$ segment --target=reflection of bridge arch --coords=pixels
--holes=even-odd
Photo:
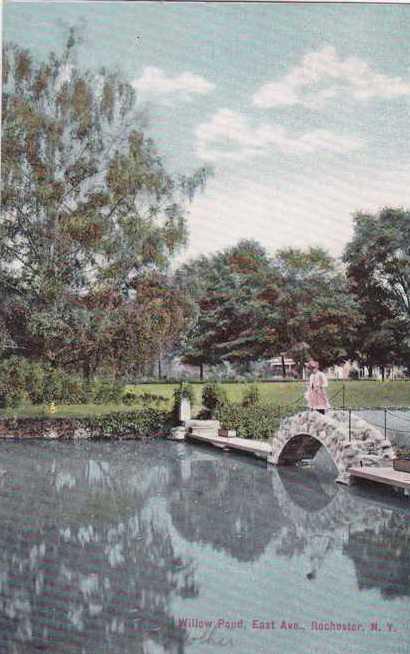
[[[278,475],[282,485],[288,497],[288,501],[297,506],[303,511],[309,513],[316,513],[324,510],[331,504],[338,492],[338,488],[334,483],[334,479],[328,479],[325,481],[312,470],[308,468],[304,468],[302,476],[299,470],[288,468],[278,468]]]
[[[349,491],[341,489],[334,485],[321,482],[318,476],[311,470],[304,468],[297,473],[289,469],[280,469],[272,477],[273,494],[277,500],[282,513],[289,519],[289,524],[281,530],[281,535],[276,540],[276,553],[290,557],[304,553],[306,565],[306,578],[312,581],[316,578],[323,563],[329,553],[334,549],[344,550],[354,533],[377,532],[385,525],[392,512],[376,505],[368,505],[365,512],[362,503]]]
[[[374,427],[358,416],[351,414],[350,427],[348,413],[334,411],[323,415],[314,411],[300,413],[283,420],[279,430],[273,438],[271,463],[278,465],[294,464],[303,459],[313,458],[321,447],[325,447],[338,471],[337,481],[347,483],[349,479],[349,468],[361,465],[379,465],[393,459],[393,452],[390,441],[384,439],[383,435]]]

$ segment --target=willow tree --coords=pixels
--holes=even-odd
[[[0,229],[0,267],[2,290],[13,297],[12,310],[3,315],[8,328],[13,331],[14,314],[19,314],[19,328],[12,336],[31,355],[55,359],[54,341],[56,324],[60,335],[67,331],[78,346],[74,354],[70,349],[70,356],[89,367],[89,346],[82,348],[82,332],[90,329],[93,302],[83,299],[112,293],[127,303],[139,300],[129,293],[133,279],[153,270],[166,271],[170,258],[187,240],[185,216],[186,205],[198,187],[203,186],[207,172],[204,168],[189,177],[171,175],[165,169],[153,141],[144,134],[144,118],[139,109],[134,88],[117,73],[104,69],[96,71],[82,69],[76,63],[76,34],[72,29],[61,55],[51,53],[46,61],[38,62],[30,52],[14,44],[6,44],[3,55],[2,219]],[[108,311],[111,305],[107,303],[103,308]]]

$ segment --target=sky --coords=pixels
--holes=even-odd
[[[188,248],[178,257],[178,262],[228,247],[244,237],[258,240],[270,253],[284,247],[322,246],[339,258],[352,235],[353,215],[356,211],[377,211],[385,206],[410,207],[410,160],[409,137],[410,97],[410,5],[321,4],[255,4],[128,2],[7,2],[3,9],[3,38],[31,49],[38,58],[44,58],[49,50],[60,51],[70,25],[79,25],[85,34],[78,61],[83,66],[116,68],[134,85],[141,103],[148,107],[149,129],[170,172],[189,173],[206,164],[213,167],[214,175],[189,207],[188,222],[190,237]]]

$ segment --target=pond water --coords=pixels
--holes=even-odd
[[[2,442],[0,465],[0,652],[15,654],[34,652],[97,654],[205,653],[234,652],[238,654],[408,654],[410,650],[410,501],[372,490],[339,487],[325,471],[305,468],[274,469],[257,460],[184,443],[156,442]]]

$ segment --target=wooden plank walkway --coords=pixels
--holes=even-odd
[[[404,489],[410,490],[410,474],[394,470],[392,467],[377,467],[365,466],[360,468],[352,468],[348,471],[352,476],[354,478],[361,478],[380,483]]]
[[[188,439],[211,444],[216,447],[224,449],[244,451],[253,454],[259,458],[267,459],[272,454],[272,447],[271,443],[264,441],[253,440],[234,437],[227,438],[208,434],[200,434],[195,432],[193,433],[187,433],[186,438]]]

